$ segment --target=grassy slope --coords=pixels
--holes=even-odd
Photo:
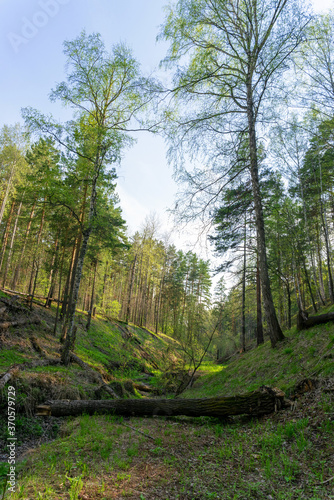
[[[148,330],[133,326],[126,327],[133,337],[128,339],[124,338],[124,324],[117,322],[111,322],[100,317],[93,319],[88,333],[85,328],[86,314],[78,312],[77,316],[78,328],[75,352],[79,357],[102,375],[107,382],[124,382],[131,379],[140,379],[146,373],[153,373],[162,370],[176,362],[178,358],[177,344],[173,339],[161,334],[156,335]],[[32,409],[37,404],[49,399],[77,399],[94,398],[98,385],[90,381],[85,371],[74,363],[68,367],[52,366],[20,369],[15,375],[15,382],[19,388],[23,405]],[[0,378],[12,365],[41,360],[41,356],[33,349],[30,339],[33,335],[37,339],[40,346],[51,358],[59,358],[59,340],[52,334],[55,310],[48,311],[36,305],[35,310],[42,320],[41,325],[33,325],[29,324],[22,327],[12,327],[3,334],[2,350],[0,348]],[[153,384],[157,380],[151,376]],[[12,314],[9,320],[15,319]]]
[[[194,385],[192,389],[184,393],[184,397],[208,397],[220,394],[225,395],[232,395],[257,389],[262,385],[277,387],[287,392],[299,381],[305,378],[334,376],[334,323],[323,324],[308,330],[297,332],[295,328],[285,333],[286,340],[278,344],[276,348],[272,349],[269,341],[258,348],[237,356],[234,360],[219,369],[215,367],[213,373],[208,373],[200,378]]]
[[[333,498],[334,452],[333,434],[334,428],[334,383],[326,381],[315,392],[307,394],[300,399],[294,412],[286,411],[260,419],[236,419],[225,423],[215,419],[191,419],[187,418],[167,419],[133,419],[129,422],[115,417],[101,416],[69,419],[61,423],[60,433],[56,440],[26,453],[22,462],[18,491],[10,498],[33,500],[103,500],[127,498],[146,500],[264,499],[325,500]],[[197,397],[244,392],[265,384],[287,389],[303,378],[313,376],[333,379],[334,325],[329,324],[299,333],[293,330],[287,334],[287,340],[273,350],[267,344],[244,354],[222,367],[205,364],[202,376],[184,396]],[[107,377],[120,379],[139,375],[137,363],[145,363],[135,345],[122,339],[118,328],[100,320],[95,321],[89,336],[82,329],[78,336],[77,353]],[[29,384],[37,377],[36,388],[44,385],[51,391],[49,384],[58,379],[58,388],[63,388],[62,397],[69,392],[79,398],[94,392],[84,380],[82,370],[74,366],[67,368],[34,369],[28,376]],[[173,350],[173,340],[133,328],[133,332],[140,338],[145,349],[160,364],[165,357],[166,347]],[[35,357],[35,352],[27,352],[28,341],[21,333],[11,351],[2,352],[7,360],[14,356]],[[40,332],[41,345],[50,352],[57,347],[49,333]],[[30,420],[31,433],[43,435],[42,419]],[[109,375],[107,367],[111,361],[119,363],[121,367]],[[150,436],[154,439],[147,438],[129,428],[128,425]],[[27,422],[22,422],[21,429],[27,432]]]

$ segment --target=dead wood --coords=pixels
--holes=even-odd
[[[309,317],[308,314],[303,311],[299,311],[297,318],[297,327],[298,331],[305,329],[310,328],[317,325],[326,323],[330,321],[334,321],[334,312],[329,313],[316,316],[313,316]]]
[[[15,321],[8,321],[0,322],[0,329],[7,329],[11,327],[18,326],[22,326],[28,324],[40,324],[41,322],[41,320],[40,319],[36,317],[34,317],[27,319],[28,318],[20,319],[19,319]]]
[[[155,388],[153,388],[145,384],[141,383],[133,383],[133,387],[138,390],[144,392],[154,392],[156,391]]]
[[[114,398],[117,399],[119,398],[115,392],[109,386],[103,379],[101,375],[93,369],[86,363],[77,356],[72,352],[70,352],[70,359],[75,362],[88,373],[93,381],[101,384],[101,388],[102,388],[107,392]]]
[[[289,406],[289,402],[285,401],[283,392],[275,388],[262,387],[258,390],[247,394],[229,397],[219,397],[200,399],[156,399],[98,400],[91,400],[71,401],[65,400],[51,401],[44,405],[37,406],[37,415],[68,416],[75,416],[83,414],[112,414],[126,416],[171,416],[184,415],[194,417],[206,416],[215,417],[223,417],[246,414],[256,416],[272,413],[283,407]]]
[[[4,387],[12,378],[14,373],[20,370],[29,369],[42,366],[53,366],[61,364],[61,360],[56,358],[48,358],[48,359],[18,364],[12,365],[4,375],[0,379],[0,390],[4,388]]]
[[[12,377],[15,370],[15,368],[13,368],[7,372],[0,380],[0,390],[2,390],[6,384]]]
[[[31,314],[31,311],[26,307],[19,303],[16,297],[15,296],[10,299],[3,297],[0,298],[0,302],[1,302],[6,305],[9,309],[16,312],[20,312],[26,314]]]
[[[30,338],[29,338],[33,348],[40,356],[46,359],[49,359],[49,356],[47,352],[42,348],[38,342],[37,338],[35,336],[31,335]]]

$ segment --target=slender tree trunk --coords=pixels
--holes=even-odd
[[[131,270],[129,284],[129,288],[127,304],[125,320],[127,324],[128,323],[130,315],[131,305],[132,294],[134,282],[135,274],[135,270],[137,259],[137,253],[134,258],[133,264]]]
[[[60,270],[59,273],[59,281],[58,298],[56,315],[53,333],[55,336],[57,332],[57,328],[59,313],[60,304],[61,292],[61,288],[63,269],[65,257],[65,253],[67,241],[68,230],[68,226],[67,226],[64,244],[62,257]]]
[[[309,278],[307,269],[304,256],[303,258],[302,256],[303,267],[305,275],[306,281],[309,291],[313,307],[315,313],[317,313],[318,310],[316,304],[313,294],[311,284]]]
[[[286,283],[287,293],[288,311],[288,327],[290,330],[292,325],[291,316],[291,295],[289,281],[287,278]]]
[[[330,301],[333,303],[334,301],[334,288],[332,274],[331,268],[330,251],[330,247],[329,240],[327,223],[323,207],[321,209],[321,214],[322,220],[325,239],[326,255],[327,260],[328,276],[328,285]]]
[[[0,211],[0,223],[1,225],[2,221],[9,194],[11,188],[12,182],[14,176],[16,163],[14,163],[11,169],[10,175],[9,179],[7,183],[5,192],[4,197],[1,204]]]
[[[104,277],[103,281],[102,298],[102,304],[101,302],[102,310],[106,309],[105,308],[105,297],[107,285],[107,280],[108,276],[107,272],[108,270],[108,266],[109,264],[107,260],[105,267]]]
[[[48,293],[44,307],[48,308],[51,306],[51,302],[52,296],[54,292],[54,283],[56,275],[55,264],[57,259],[58,247],[59,247],[58,243],[59,233],[58,233],[55,244],[55,251],[52,258],[51,267],[49,278],[49,289]]]
[[[257,256],[257,272],[256,276],[257,298],[257,346],[264,343],[263,325],[262,320],[262,315],[261,294],[261,287],[260,276],[259,263],[259,259]]]
[[[40,254],[41,256],[40,246],[41,238],[43,230],[45,217],[45,208],[46,198],[44,201],[42,214],[41,221],[37,238],[36,247],[36,259],[34,256],[34,261],[36,264],[36,273],[38,273],[40,265]],[[37,281],[34,278],[34,270],[35,272],[34,265],[32,267],[32,271],[30,279],[29,290],[29,296],[32,292],[32,283]]]
[[[304,197],[304,189],[302,180],[300,174],[299,176],[299,181],[301,189],[301,195],[303,206],[305,229],[308,240],[310,250],[311,262],[312,275],[319,301],[320,303],[321,301],[324,306],[326,304],[325,303],[321,294],[321,291],[319,287],[318,287],[316,275],[316,269],[314,259],[314,255],[310,234],[308,220],[306,208],[306,205]],[[300,167],[298,164],[298,171],[300,171]]]
[[[92,314],[94,305],[95,290],[96,280],[97,271],[98,263],[98,256],[96,259],[94,271],[94,275],[93,280],[91,297],[89,310],[88,314],[88,318],[86,326],[86,330],[88,331],[90,327]]]
[[[242,323],[241,344],[241,348],[242,352],[246,352],[246,320],[245,316],[246,290],[246,217],[245,215],[244,228],[244,238],[243,261],[243,267],[242,290]]]
[[[60,318],[62,319],[66,317],[67,309],[69,300],[69,296],[70,282],[73,271],[75,259],[76,251],[77,239],[76,239],[73,246],[71,258],[67,275],[66,283],[65,284],[63,300],[62,307],[60,314]]]
[[[269,277],[266,250],[266,243],[263,212],[258,174],[258,162],[254,110],[251,84],[251,80],[249,76],[249,81],[247,85],[247,107],[248,127],[249,141],[252,188],[256,218],[256,224],[258,237],[259,259],[261,284],[264,309],[272,347],[285,338],[278,322],[276,313],[273,301]]]
[[[18,221],[20,214],[22,206],[22,201],[21,201],[19,206],[15,220],[14,226],[11,239],[7,261],[5,270],[3,278],[3,288],[5,288],[5,285],[7,277],[8,272],[10,267],[15,237],[16,234]]]
[[[13,201],[11,207],[8,217],[4,234],[3,239],[1,252],[0,265],[0,271],[1,271],[7,247],[8,239],[10,228],[13,213],[15,205],[15,201]]]
[[[62,351],[62,362],[66,365],[68,365],[70,360],[70,350],[72,342],[72,334],[74,326],[75,311],[78,298],[79,294],[79,290],[82,274],[83,265],[92,228],[90,225],[83,233],[82,245],[80,251],[77,268],[76,269],[72,301],[69,305],[69,325],[68,329],[65,343],[64,347]]]
[[[155,328],[155,333],[158,333],[158,331],[160,315],[161,302],[163,286],[164,284],[165,275],[166,259],[164,265],[162,272],[162,275],[160,279],[160,283],[159,290],[157,305],[156,315]]]
[[[97,193],[96,188],[101,166],[99,153],[96,160],[94,176],[92,180],[92,184],[89,211],[86,229],[83,230],[82,235],[82,242],[77,266],[75,272],[75,276],[72,300],[69,306],[70,310],[68,325],[68,331],[64,347],[62,351],[61,359],[64,364],[68,365],[70,361],[70,349],[74,349],[74,323],[77,301],[78,301],[79,291],[84,261],[87,250],[89,239],[93,229],[93,223],[95,215]]]
[[[36,264],[36,270],[34,280],[34,282],[31,294],[30,303],[30,310],[34,309],[33,308],[33,302],[36,288],[38,275],[39,271],[39,267],[40,263],[39,264],[39,259],[37,259]]]
[[[17,283],[19,279],[22,261],[24,257],[27,243],[34,215],[36,203],[36,198],[35,198],[31,211],[24,239],[24,242],[23,247],[20,253],[19,260],[16,266],[14,277],[12,281],[12,289],[15,290],[16,288]]]

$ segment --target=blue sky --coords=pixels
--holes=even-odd
[[[55,82],[60,81],[64,78],[64,57],[62,51],[62,44],[65,39],[74,39],[84,28],[88,32],[100,32],[108,48],[120,41],[125,41],[132,49],[135,56],[140,62],[145,73],[151,73],[157,68],[166,51],[166,45],[155,42],[158,29],[164,18],[163,7],[168,0],[0,0],[0,58],[1,62],[0,85],[0,126],[21,121],[21,107],[31,106],[44,112],[52,112],[55,117],[62,119],[67,115],[58,106],[49,102],[48,95]],[[145,133],[141,133],[135,146],[127,152],[118,173],[119,177],[119,190],[124,216],[128,223],[130,232],[137,230],[150,212],[155,211],[162,221],[162,230],[166,230],[168,226],[165,209],[172,206],[177,187],[172,179],[172,171],[165,160],[165,146],[161,138]],[[314,0],[316,10],[334,7],[333,0]],[[184,247],[188,237],[183,230],[182,235],[174,237],[174,242]]]
[[[120,41],[125,41],[141,64],[143,71],[148,74],[156,70],[166,51],[166,45],[156,42],[158,28],[164,19],[163,8],[165,0],[53,0],[0,0],[0,48],[1,64],[0,89],[1,103],[0,126],[21,121],[21,107],[31,106],[44,112],[50,112],[56,117],[62,119],[67,116],[64,110],[49,102],[48,95],[55,82],[60,81],[64,78],[64,57],[62,51],[62,44],[65,39],[74,39],[84,28],[88,32],[100,32],[108,48]],[[137,144],[127,152],[119,170],[119,191],[122,207],[131,232],[139,228],[147,215],[154,210],[161,215],[161,219],[166,222],[165,207],[172,205],[176,187],[172,177],[172,172],[165,161],[165,147],[162,139],[147,133],[139,133]]]

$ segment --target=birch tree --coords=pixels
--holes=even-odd
[[[246,134],[249,152],[249,161],[258,237],[259,262],[264,309],[271,340],[273,346],[284,337],[278,322],[272,296],[268,271],[263,210],[259,174],[257,125],[270,118],[266,101],[275,97],[275,86],[287,67],[291,55],[302,41],[308,16],[301,8],[297,0],[179,0],[176,4],[168,6],[166,21],[159,36],[171,43],[165,62],[168,68],[178,65],[175,75],[173,92],[179,108],[177,117],[172,114],[172,134],[176,135],[181,146],[198,149],[205,140],[209,141],[209,150],[214,151],[219,161],[219,149],[225,140]]]
[[[74,119],[64,124],[59,124],[35,110],[29,109],[24,110],[24,117],[31,128],[54,138],[64,148],[69,156],[73,158],[73,163],[84,165],[84,169],[75,174],[89,185],[88,215],[81,227],[82,235],[78,259],[74,279],[73,291],[68,322],[67,338],[62,353],[62,362],[69,364],[69,351],[74,342],[74,320],[83,266],[89,239],[93,231],[96,217],[96,205],[100,178],[108,166],[114,171],[114,166],[120,159],[121,152],[131,141],[128,134],[129,128],[137,114],[152,97],[152,82],[140,76],[138,64],[127,47],[122,44],[117,45],[108,53],[99,34],[88,35],[83,31],[80,36],[72,41],[64,41],[64,53],[67,59],[66,71],[67,79],[57,85],[51,93],[51,101],[59,101],[74,110]]]

